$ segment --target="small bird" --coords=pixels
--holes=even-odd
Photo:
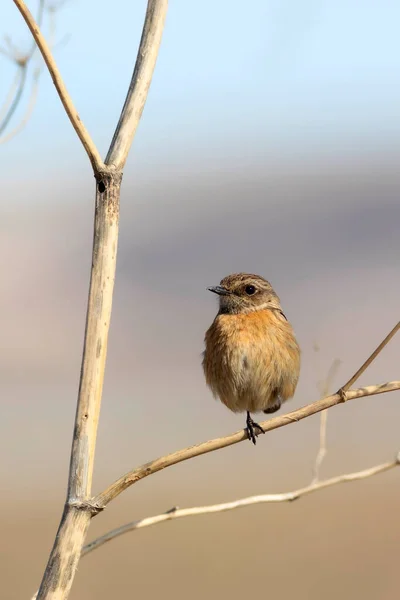
[[[205,350],[203,354],[203,366],[206,382],[216,396],[233,412],[247,412],[246,427],[249,439],[255,444],[258,433],[265,433],[264,429],[252,419],[251,413],[256,412],[273,413],[280,409],[281,404],[293,396],[298,382],[300,367],[300,350],[291,325],[282,311],[279,298],[269,282],[262,277],[254,274],[239,273],[230,275],[221,280],[220,285],[207,288],[219,296],[219,310],[212,324],[205,334]]]

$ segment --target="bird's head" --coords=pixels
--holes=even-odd
[[[220,307],[219,314],[234,314],[247,313],[259,310],[270,309],[280,310],[280,300],[269,282],[262,277],[254,274],[239,273],[230,275],[222,279],[218,286],[210,287],[207,289],[214,293],[218,294]]]

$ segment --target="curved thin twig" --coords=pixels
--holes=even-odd
[[[0,144],[6,143],[16,135],[26,126],[29,121],[36,103],[38,92],[39,86],[40,68],[37,68],[33,76],[32,88],[29,100],[25,112],[17,126],[12,130],[7,133],[2,137],[0,137]]]
[[[19,104],[25,87],[27,72],[27,68],[26,64],[20,66],[19,64],[18,68],[20,72],[20,75],[18,83],[18,87],[12,102],[0,126],[0,135],[4,132],[7,127]]]
[[[90,135],[80,118],[60,74],[50,49],[38,26],[28,8],[22,0],[13,0],[29,28],[43,57],[51,76],[61,101],[72,124],[88,155],[94,170],[96,173],[105,168],[104,164],[96,147],[90,136]]]
[[[182,509],[175,507],[164,513],[131,522],[112,530],[101,536],[84,546],[82,552],[82,556],[84,556],[108,542],[126,533],[167,521],[185,517],[214,513],[218,513],[256,504],[290,502],[317,491],[343,483],[350,482],[359,481],[390,470],[396,467],[400,464],[400,452],[393,461],[388,462],[357,472],[341,475],[317,482],[290,492],[252,496],[226,503]]]
[[[248,439],[246,430],[241,430],[224,437],[215,439],[177,451],[147,463],[132,470],[114,482],[109,487],[94,498],[94,502],[100,509],[104,507],[130,486],[142,479],[165,468],[195,457],[241,442]],[[343,402],[342,394],[337,393],[310,404],[290,413],[259,423],[266,432],[294,423]],[[347,401],[362,397],[380,394],[400,389],[400,381],[392,381],[384,384],[370,386],[348,391],[345,396]]]

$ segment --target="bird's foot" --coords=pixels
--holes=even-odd
[[[256,438],[259,433],[265,433],[265,430],[257,423],[253,420],[249,412],[247,412],[246,424],[247,424],[246,430],[248,435],[249,440],[253,442],[254,446],[256,443]]]

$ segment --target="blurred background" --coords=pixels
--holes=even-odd
[[[399,3],[395,1],[257,0],[249,5],[233,0],[173,1],[170,6],[158,62],[145,110],[125,171],[121,203],[120,246],[94,484],[95,493],[132,467],[174,450],[240,429],[245,420],[214,401],[204,382],[201,367],[204,332],[216,313],[216,299],[205,290],[230,272],[257,272],[273,282],[303,350],[301,378],[295,398],[283,410],[292,410],[318,398],[318,386],[336,357],[343,361],[332,388],[344,383],[399,319],[400,68]],[[24,130],[0,148],[2,184],[0,234],[2,336],[0,341],[1,563],[3,598],[29,598],[38,586],[54,537],[64,501],[81,356],[91,255],[94,184],[89,162],[64,113],[47,72],[42,74],[35,112]],[[395,470],[368,480],[326,490],[290,504],[253,506],[232,512],[165,523],[117,539],[82,560],[71,596],[73,600],[127,597],[160,598],[241,598],[252,593],[281,598],[391,600],[398,597],[399,473]],[[318,446],[319,415],[267,435],[256,447],[243,443],[167,469],[133,486],[93,521],[88,540],[124,522],[180,507],[223,502],[249,495],[287,491],[309,483]],[[69,0],[57,13],[55,57],[81,117],[104,156],[112,136],[133,69],[146,2]],[[399,449],[399,392],[359,400],[331,409],[328,421],[328,453],[320,474],[324,477],[357,470],[391,459]],[[398,379],[400,338],[395,338],[360,381],[363,385]],[[31,37],[11,0],[0,7],[1,30],[19,47],[28,49]],[[0,54],[0,92],[3,100],[15,75],[15,65]],[[21,104],[21,115],[29,97],[29,86]]]

